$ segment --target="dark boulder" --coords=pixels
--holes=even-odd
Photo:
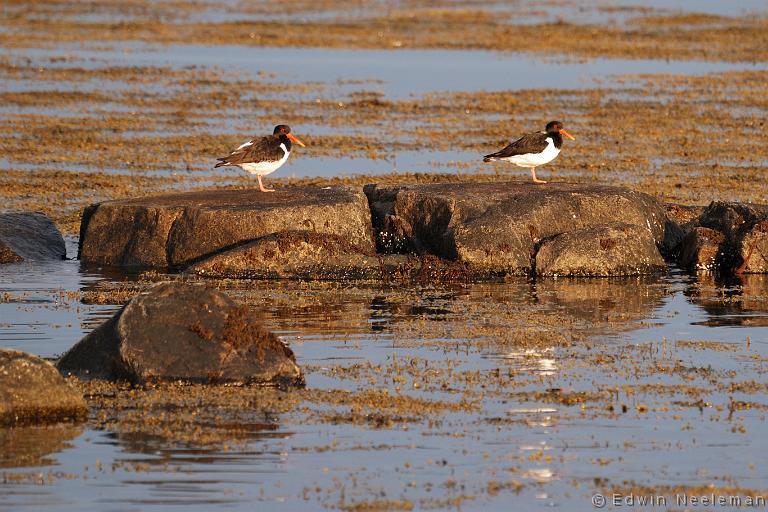
[[[66,258],[65,244],[61,234],[51,219],[41,212],[34,212],[14,210],[0,210],[0,263],[10,263],[24,261],[60,260]]]
[[[724,234],[729,243],[734,244],[742,237],[744,233],[757,223],[768,218],[768,206],[740,203],[715,201],[711,203],[701,214],[698,220],[698,225],[719,231]]]
[[[360,253],[371,255],[375,252],[371,232],[370,213],[365,195],[361,191],[346,187],[315,187],[297,188],[282,188],[275,193],[263,193],[256,190],[215,190],[169,194],[126,200],[102,202],[86,208],[81,222],[79,256],[84,263],[121,266],[184,267],[218,253],[271,234],[286,231],[303,231],[334,235],[344,239]]]
[[[768,273],[768,219],[757,222],[744,232],[739,249],[739,256],[741,259],[741,263],[735,270],[740,273]]]
[[[726,239],[725,235],[721,232],[717,230],[703,227],[695,227],[688,232],[682,242],[678,263],[682,268],[690,270],[712,270],[719,267],[723,257],[724,244]]]
[[[698,269],[717,269],[728,272],[745,273],[759,273],[768,272],[768,211],[768,205],[763,205],[727,202],[713,202],[704,210],[696,221],[697,227],[690,231],[685,239],[680,254],[679,263],[683,268]]]
[[[162,283],[135,297],[112,318],[90,333],[65,354],[57,363],[59,370],[79,377],[129,381],[140,384],[157,380],[181,380],[193,382],[227,382],[251,384],[302,384],[304,379],[291,350],[261,325],[257,316],[248,308],[240,306],[220,292],[199,286],[177,283]]]
[[[83,420],[87,415],[87,405],[81,394],[70,386],[52,364],[38,357],[14,350],[0,349],[0,426],[50,423],[68,420]]]
[[[673,259],[679,258],[683,240],[690,230],[699,225],[699,217],[706,208],[702,206],[691,206],[675,204],[666,204],[666,211],[668,222],[665,244],[666,246],[665,255]]]
[[[364,188],[371,205],[379,249],[386,251],[414,251],[468,264],[479,271],[504,274],[526,274],[531,272],[537,248],[543,240],[565,233],[601,226],[617,222],[644,228],[660,250],[671,250],[679,238],[679,232],[670,238],[670,232],[677,226],[668,220],[664,207],[650,196],[623,188],[594,185],[582,185],[562,183],[543,186],[520,182],[495,183],[432,184],[397,186],[369,185]]]
[[[536,254],[536,274],[546,276],[616,276],[650,274],[665,269],[665,263],[649,230],[645,227],[620,223],[614,223],[560,234],[544,241]]]

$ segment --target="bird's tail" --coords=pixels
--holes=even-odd
[[[489,155],[487,155],[483,157],[483,162],[491,162],[497,160],[497,158],[493,156],[493,154]]]

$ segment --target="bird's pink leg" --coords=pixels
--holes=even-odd
[[[261,175],[257,175],[260,191],[265,192],[273,192],[276,190],[272,189],[269,189],[265,188],[262,182],[262,178]]]
[[[531,172],[533,180],[534,183],[541,184],[547,183],[546,181],[538,179],[535,172],[535,167],[531,167]]]

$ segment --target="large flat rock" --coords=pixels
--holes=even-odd
[[[106,265],[144,267],[182,267],[218,253],[271,234],[287,231],[305,231],[339,236],[363,254],[374,254],[370,213],[365,195],[360,190],[347,187],[287,187],[272,193],[263,193],[256,190],[214,190],[168,194],[125,200],[103,202],[88,207],[84,213],[81,225],[79,255],[82,262]]]
[[[658,249],[666,250],[668,241],[676,242],[680,233],[670,236],[676,225],[668,220],[664,206],[649,195],[619,187],[559,183],[542,186],[530,183],[510,182],[506,183],[432,184],[397,186],[371,185],[364,187],[371,206],[379,250],[398,252],[416,251],[466,263],[477,269],[504,274],[527,274],[534,270],[536,253],[542,242],[552,237],[619,222],[647,230]]]

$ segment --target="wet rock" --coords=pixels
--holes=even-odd
[[[479,271],[504,274],[526,274],[531,272],[536,249],[542,240],[565,233],[609,224],[617,221],[643,228],[650,233],[654,243],[662,250],[671,250],[676,240],[668,234],[674,226],[668,220],[663,206],[650,196],[624,188],[560,183],[543,186],[519,182],[504,183],[434,184],[398,186],[369,185],[364,188],[370,202],[379,250],[387,251],[413,251],[467,263]]]
[[[735,270],[740,273],[768,273],[768,220],[764,220],[756,223],[744,233],[740,243],[739,256],[742,262]]]
[[[381,279],[384,275],[379,258],[362,253],[345,239],[335,235],[301,231],[290,231],[268,235],[231,250],[220,253],[191,266],[188,270],[201,276],[223,278],[276,279],[284,278],[309,280],[314,279],[333,280],[356,279]]]
[[[0,426],[51,423],[68,420],[83,420],[87,415],[87,406],[82,396],[68,384],[53,365],[38,357],[14,350],[0,349]]]
[[[702,213],[696,222],[702,227],[693,229],[686,238],[679,259],[680,266],[693,269],[714,268],[729,272],[746,273],[759,273],[768,272],[768,234],[768,205],[761,205],[725,202],[712,202]]]
[[[287,231],[303,231],[335,235],[345,240],[360,253],[370,255],[375,252],[371,232],[371,218],[366,198],[361,191],[349,187],[307,188],[284,188],[272,193],[263,193],[256,190],[214,190],[173,194],[99,203],[86,209],[81,222],[79,256],[84,263],[123,266],[183,267],[218,253],[271,234]]]
[[[41,212],[35,212],[0,209],[0,264],[18,262],[27,260],[31,261],[60,260],[66,257],[65,244],[61,234],[51,219]]]
[[[677,259],[682,249],[682,243],[684,238],[694,227],[698,226],[699,218],[705,209],[703,206],[692,206],[673,204],[666,204],[666,211],[668,219],[667,232],[665,235],[666,255],[673,259]]]
[[[374,280],[420,282],[451,281],[461,281],[465,282],[492,279],[497,276],[487,273],[479,272],[464,263],[442,259],[432,255],[411,255],[383,254],[371,256],[357,252],[344,240],[332,235],[320,235],[308,232],[286,232],[267,236],[230,251],[223,252],[190,267],[187,271],[205,277],[241,279],[355,280]]]
[[[680,254],[678,260],[679,265],[683,268],[691,270],[711,270],[718,267],[722,259],[722,248],[726,239],[724,234],[717,230],[698,226],[690,230],[682,241]]]
[[[182,283],[162,283],[152,287],[148,292],[136,296],[112,318],[90,333],[64,355],[57,363],[59,370],[85,378],[128,381],[141,384],[157,380],[179,380],[210,383],[225,382],[255,384],[302,384],[304,379],[292,352],[273,334],[265,329],[251,310],[240,306],[220,292]]]
[[[702,206],[679,205],[681,204],[668,203],[666,206],[666,212],[669,219],[677,224],[687,232],[686,228],[691,228],[697,223],[700,216],[704,211],[706,207]]]
[[[665,263],[658,250],[654,238],[646,227],[620,223],[567,232],[543,241],[536,255],[536,274],[546,276],[616,276],[649,274],[665,269]]]
[[[758,205],[718,201],[712,203],[703,211],[698,220],[698,225],[717,230],[724,234],[729,243],[735,243],[742,237],[744,233],[757,223],[768,218],[768,205]]]

